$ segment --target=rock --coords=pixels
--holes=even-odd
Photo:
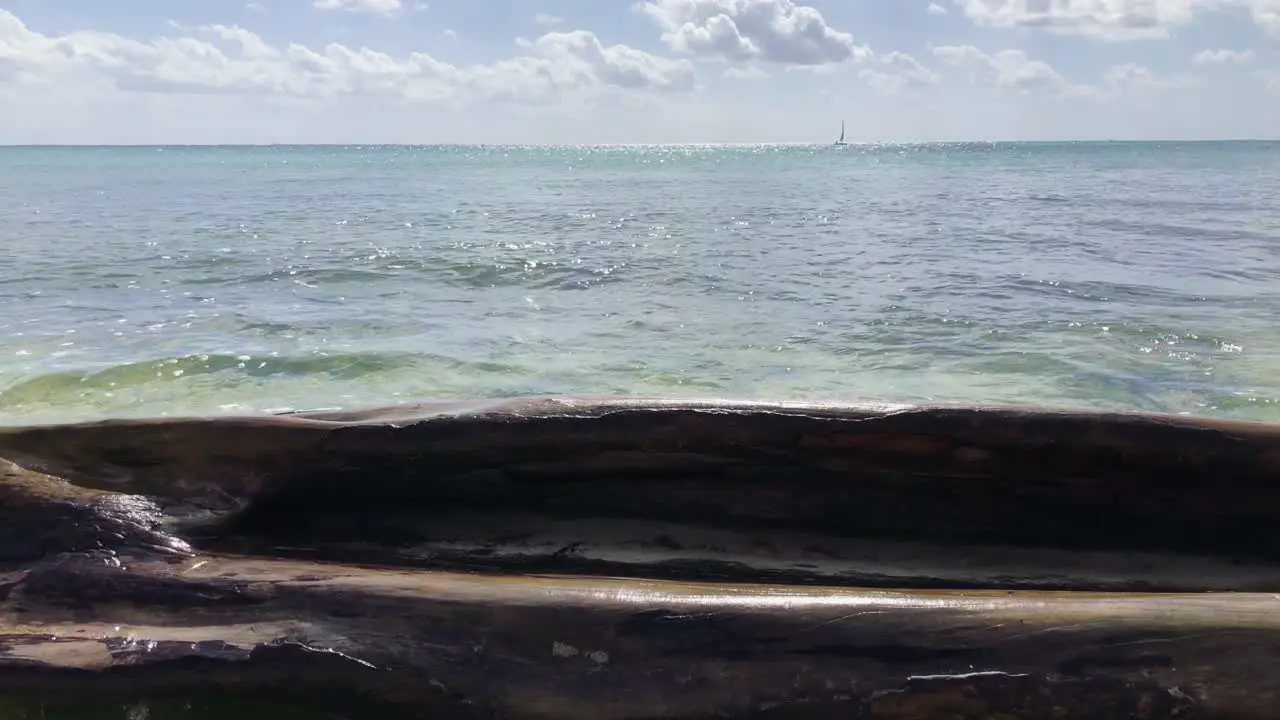
[[[646,718],[1276,717],[1280,680],[1270,668],[1280,636],[1280,542],[1272,531],[1280,514],[1280,428],[1258,424],[1151,416],[994,409],[534,398],[248,418],[130,421],[0,429],[0,594],[0,705],[64,717],[98,705],[154,714],[312,712],[318,717]]]

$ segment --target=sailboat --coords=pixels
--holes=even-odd
[[[845,123],[842,119],[841,124],[841,130],[839,138],[834,144],[838,146],[848,145],[845,141]]]

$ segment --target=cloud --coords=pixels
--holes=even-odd
[[[1268,70],[1259,70],[1254,73],[1254,77],[1261,82],[1266,90],[1271,92],[1280,91],[1280,71]]]
[[[1166,37],[1170,26],[1184,24],[1190,19],[1193,5],[1197,0],[1068,0],[953,0],[968,18],[982,26],[1010,28],[1021,27],[1037,28],[1065,34],[1080,34],[1108,40],[1124,40]]]
[[[564,19],[558,16],[540,12],[534,15],[533,20],[535,24],[546,26],[552,26],[559,25],[564,23]]]
[[[1119,87],[1149,85],[1154,83],[1154,75],[1149,69],[1136,63],[1125,63],[1114,67],[1108,71],[1105,77],[1107,84]]]
[[[594,33],[583,30],[568,32],[553,32],[542,36],[532,43],[520,43],[534,52],[533,57],[520,59],[536,66],[537,72],[549,76],[556,71],[564,70],[567,78],[589,83],[638,90],[654,90],[688,92],[695,88],[694,68],[688,61],[667,59],[624,45],[604,46]]]
[[[852,35],[830,27],[817,9],[796,4],[791,0],[647,0],[638,7],[663,29],[662,39],[669,48],[678,52],[732,61],[757,61],[796,66],[817,66],[867,59],[871,52],[856,43]]]
[[[948,12],[945,7],[936,2],[930,2],[927,8],[927,13],[934,15],[946,15]]]
[[[1254,52],[1248,50],[1242,51],[1235,51],[1227,49],[1212,50],[1206,49],[1195,54],[1192,58],[1192,63],[1197,66],[1216,65],[1235,65],[1240,66],[1252,63],[1255,58]]]
[[[318,9],[377,15],[387,17],[397,14],[403,7],[403,0],[314,0],[313,6]]]
[[[998,88],[1025,92],[1037,90],[1065,91],[1070,84],[1050,65],[1042,61],[1031,59],[1023,50],[1007,49],[990,55],[971,45],[959,46],[936,46],[932,48],[933,54],[946,65],[967,71],[973,82],[993,86]]]
[[[1184,76],[1175,76],[1161,77],[1147,67],[1137,63],[1124,63],[1110,69],[1105,75],[1103,81],[1102,94],[1123,95],[1149,94],[1154,91],[1192,87],[1199,83],[1195,79]]]
[[[771,77],[768,73],[757,66],[750,66],[740,67],[734,66],[728,68],[723,72],[723,76],[727,78],[743,80],[762,80]]]
[[[484,64],[458,66],[422,53],[397,55],[334,43],[319,47],[268,44],[261,36],[237,26],[213,25],[193,27],[173,26],[179,35],[143,41],[97,31],[78,31],[52,37],[30,30],[13,14],[0,9],[0,92],[23,103],[111,93],[130,95],[167,94],[245,96],[327,103],[350,97],[379,98],[394,102],[454,107],[484,101],[543,104],[571,98],[589,98],[617,92],[681,93],[695,90],[695,72],[690,62],[659,57],[624,45],[606,46],[588,31],[550,33],[523,43],[523,55]]]
[[[1114,41],[1168,38],[1173,30],[1186,26],[1199,14],[1213,12],[1243,12],[1265,31],[1280,37],[1280,0],[952,0],[953,4],[961,8],[964,15],[979,25],[1000,28],[1035,28],[1063,34],[1073,34]]]
[[[940,75],[926,68],[913,56],[900,52],[892,52],[879,58],[876,69],[869,68],[859,71],[859,77],[876,92],[883,95],[898,95],[912,89],[936,85],[940,80]]]
[[[529,39],[513,46],[510,27],[468,23],[465,15],[390,38],[386,21],[355,23],[336,36],[318,39],[306,22],[326,19],[308,0],[291,5],[258,0],[270,14],[253,14],[238,0],[225,8],[239,24],[197,25],[201,20],[150,30],[165,16],[152,14],[126,31],[65,30],[38,15],[0,11],[0,142],[750,142],[826,136],[821,117],[853,117],[852,98],[857,97],[858,132],[876,139],[1275,136],[1274,116],[1280,101],[1278,66],[1251,21],[1253,10],[1234,0],[1235,27],[1197,5],[1195,25],[1171,27],[1172,39],[1104,47],[1083,35],[1057,41],[1026,23],[1011,31],[974,28],[956,0],[935,0],[951,17],[926,14],[930,0],[910,0],[906,10],[948,32],[929,47],[919,28],[905,36],[891,18],[841,25],[840,0],[634,0],[592,15],[600,36],[571,21],[550,28],[534,24],[536,3],[513,15]],[[733,44],[698,44],[696,31],[718,23],[731,24]],[[618,28],[630,16],[641,39],[619,46],[602,28]],[[409,21],[416,0],[403,0],[399,17]],[[330,10],[329,20],[338,19],[378,18]],[[654,22],[655,10],[676,25]],[[828,106],[822,88],[839,100]],[[445,27],[462,34],[452,43]],[[893,39],[925,46],[892,45]]]

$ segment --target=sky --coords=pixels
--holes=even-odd
[[[730,143],[834,141],[844,121],[850,142],[1280,138],[1280,0],[181,0],[0,0],[0,144],[407,143]]]

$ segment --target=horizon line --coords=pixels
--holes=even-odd
[[[797,141],[760,141],[756,142],[620,142],[594,143],[442,142],[411,143],[401,142],[255,142],[221,143],[202,142],[188,143],[0,143],[0,148],[9,149],[33,148],[137,148],[316,147],[349,148],[354,147],[438,147],[505,148],[668,147],[814,147],[834,146],[833,142]],[[1192,144],[1280,142],[1280,138],[1250,137],[1235,138],[1191,139],[1184,138],[1106,139],[971,140],[847,141],[844,145],[854,147],[956,145],[1117,144],[1152,144],[1165,143]]]

